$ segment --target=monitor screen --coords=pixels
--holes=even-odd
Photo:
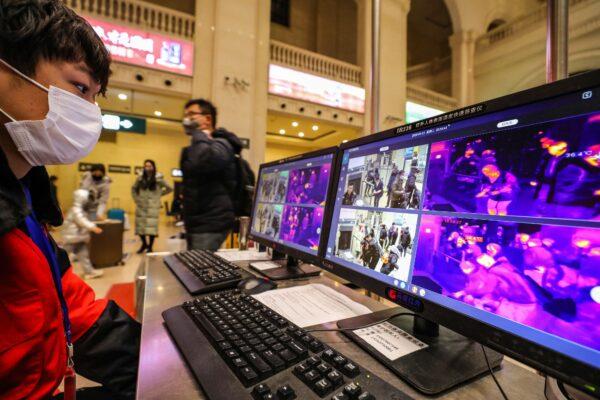
[[[261,167],[255,197],[251,229],[252,236],[288,247],[317,257],[325,208],[331,175],[333,157],[333,152],[308,158],[297,158],[280,163],[268,164]]]
[[[369,282],[381,282],[409,293],[578,360],[600,369],[600,88],[593,88],[511,108],[507,108],[398,135],[388,134],[375,141],[362,140],[343,146],[338,163],[339,177],[324,261],[343,271],[351,270]]]

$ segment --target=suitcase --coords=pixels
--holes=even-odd
[[[108,220],[95,222],[103,231],[100,235],[92,233],[89,246],[90,259],[94,267],[101,268],[122,265],[123,253],[123,221],[110,219],[106,219]]]
[[[120,202],[118,198],[116,198],[112,200],[112,208],[110,208],[107,212],[107,217],[108,219],[119,220],[123,222],[125,221],[125,213],[124,209],[120,208]]]

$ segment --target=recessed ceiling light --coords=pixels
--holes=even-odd
[[[305,137],[304,132],[299,132],[298,135],[300,137],[304,137],[304,135]]]
[[[313,131],[317,131],[319,129],[318,125],[313,125],[312,128]]]
[[[299,124],[297,123],[299,122],[293,121],[291,125],[294,127],[298,127]]]
[[[345,139],[341,142],[343,143],[347,143],[348,141],[349,140]]]
[[[280,129],[279,132],[280,133],[278,134],[285,135],[286,132],[285,129]]]
[[[127,94],[123,93],[119,93],[118,96],[119,99],[122,100],[127,100],[128,97]]]
[[[157,110],[155,112],[154,110],[154,115],[159,117],[162,116],[162,112]]]

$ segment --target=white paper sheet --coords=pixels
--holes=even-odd
[[[250,266],[250,267],[259,271],[263,271],[276,268],[281,268],[281,265],[271,261],[262,261],[258,262],[252,262]]]
[[[366,328],[356,330],[352,331],[359,337],[373,347],[387,358],[393,361],[403,356],[428,347],[428,345],[420,341],[406,332],[388,322],[383,323]]]
[[[268,291],[253,296],[258,300],[295,324],[301,327],[305,327],[367,314],[371,312],[368,308],[327,286],[320,284],[310,284]]]
[[[269,260],[271,257],[265,252],[259,252],[255,250],[234,250],[230,251],[219,251],[215,254],[226,260],[231,262],[238,261],[248,261]]]

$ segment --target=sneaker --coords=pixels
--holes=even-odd
[[[104,271],[95,269],[92,273],[88,274],[85,274],[84,277],[86,279],[92,279],[101,277],[104,273]]]

